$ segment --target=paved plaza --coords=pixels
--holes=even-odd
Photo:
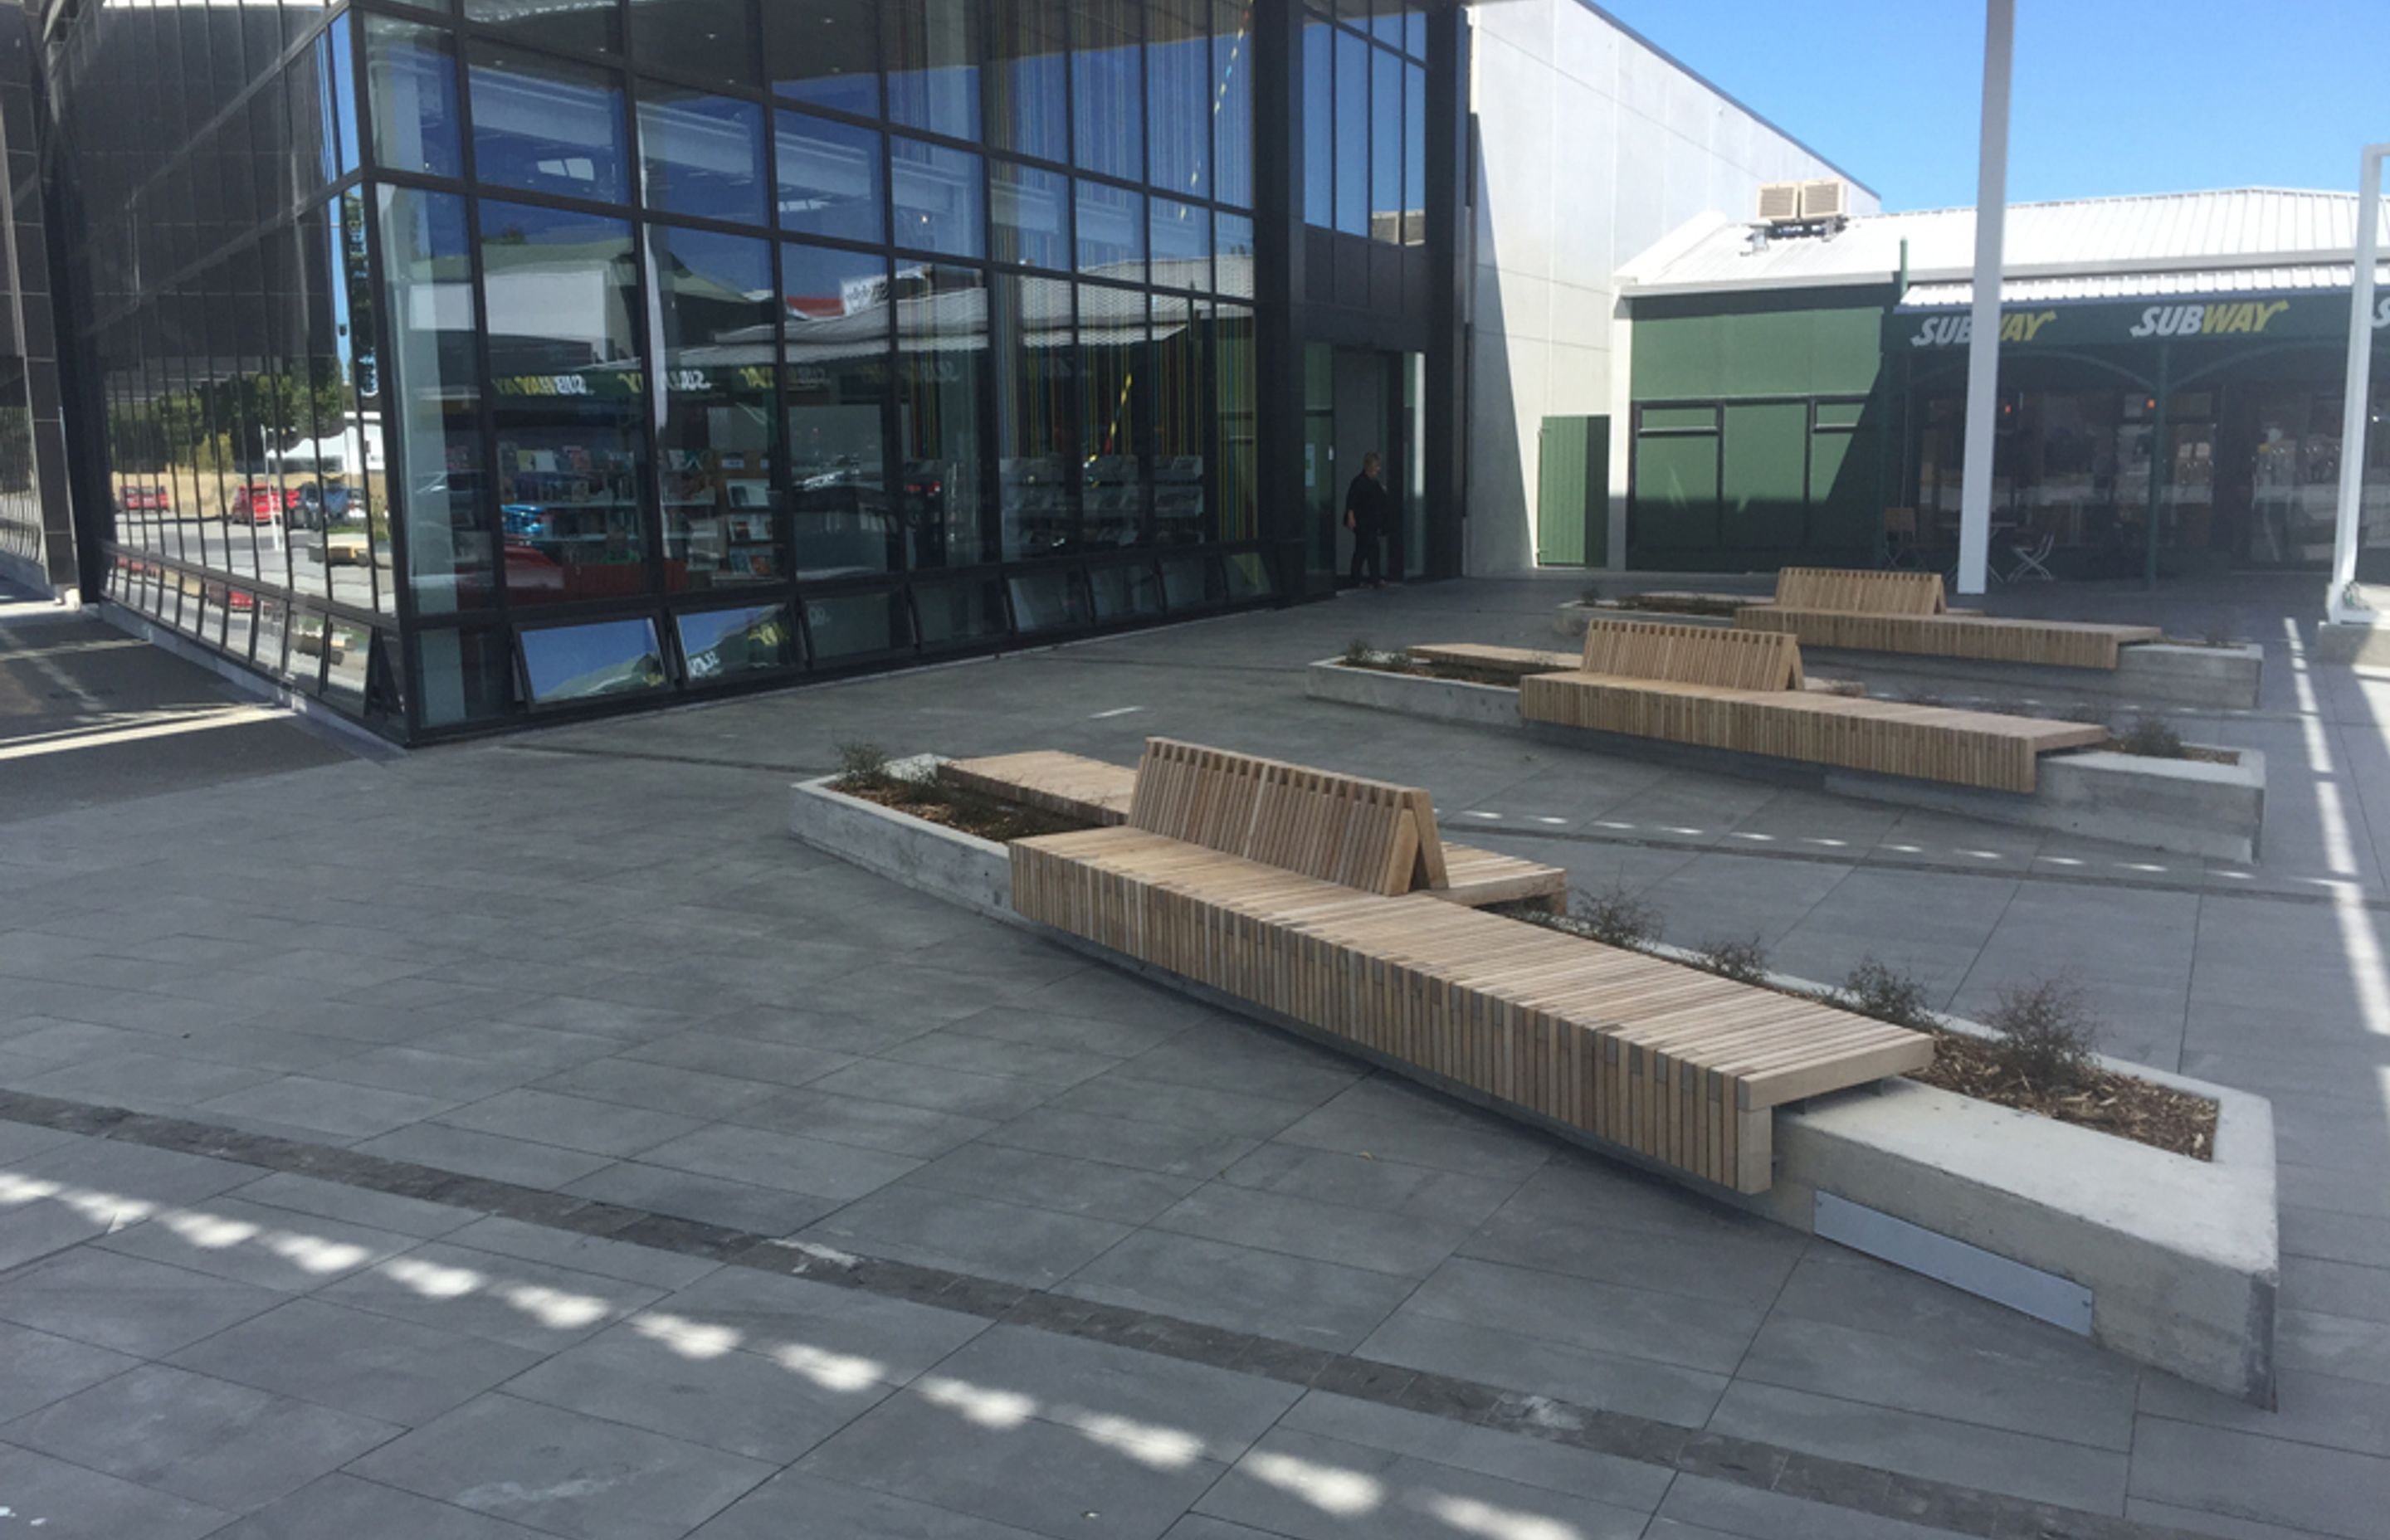
[[[1406,1540],[1924,1540],[1944,1534],[2390,1537],[2390,686],[2305,664],[2311,584],[2255,582],[2167,591],[2153,608],[2177,633],[2233,632],[2267,642],[2266,699],[2253,712],[2169,715],[2190,738],[2262,750],[2271,772],[2265,859],[2245,866],[1979,824],[1305,700],[1301,667],[1351,641],[1556,643],[1551,612],[1574,584],[1454,583],[379,760],[358,759],[282,720],[159,738],[108,775],[84,771],[122,748],[56,749],[128,709],[95,692],[109,634],[81,621],[5,616],[10,732],[0,756],[0,1522],[57,1539],[405,1540],[1389,1536]],[[1982,1010],[2001,987],[2072,969],[2109,1020],[2108,1051],[2272,1097],[2281,1157],[2281,1410],[2262,1413],[1842,1248],[1768,1226],[814,853],[786,835],[788,787],[861,738],[900,753],[1064,749],[1126,762],[1156,732],[1429,786],[1456,836],[1645,895],[1679,943],[1759,936],[1784,971],[1832,981],[1869,953],[1915,971],[1955,1008]],[[2139,592],[2072,588],[1993,597],[1994,606],[2112,619],[2152,610]],[[139,709],[208,712],[229,704],[195,674]],[[262,736],[230,764],[193,747],[233,731]]]

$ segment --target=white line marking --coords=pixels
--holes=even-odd
[[[1089,720],[1100,720],[1141,712],[1146,709],[1141,706],[1129,706],[1093,713]]]

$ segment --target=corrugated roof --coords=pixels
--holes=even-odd
[[[2004,272],[2008,279],[2328,266],[2336,256],[2345,275],[2355,242],[2356,194],[2242,187],[2215,191],[2011,204],[2006,213]],[[1890,283],[1899,269],[1905,240],[1911,284],[1965,282],[1972,277],[1974,210],[1955,209],[1859,216],[1832,236],[1780,237],[1754,247],[1752,225],[1709,215],[1658,243],[1622,269],[1622,287],[1636,295]],[[2382,217],[2385,249],[2390,249],[2390,205]]]
[[[2337,263],[2010,279],[2002,284],[2003,303],[2017,303],[2236,293],[2287,293],[2345,290],[2353,281],[2354,263]],[[1913,285],[1902,298],[1901,310],[1924,310],[1968,307],[1972,304],[1973,284],[1966,282]],[[2390,293],[2390,263],[2377,267],[2376,286]]]

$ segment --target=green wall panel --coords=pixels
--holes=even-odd
[[[1820,545],[1873,547],[1882,504],[1877,481],[1881,474],[1879,429],[1871,425],[1848,432],[1818,432],[1811,437],[1808,483],[1810,542]]]
[[[1551,417],[1544,419],[1539,435],[1536,561],[1548,566],[1600,566],[1608,560],[1609,417]]]
[[[1643,438],[1637,446],[1634,482],[1636,516],[1635,545],[1657,548],[1702,550],[1717,545],[1718,488],[1716,435]]]
[[[1803,544],[1805,527],[1805,441],[1808,433],[1806,403],[1751,404],[1726,406],[1721,533],[1722,544],[1730,548],[1747,549]]]
[[[1872,391],[1881,363],[1885,291],[1834,289],[1805,296],[1775,295],[1652,300],[1635,302],[1631,347],[1632,397],[1638,402],[1739,398],[1766,395],[1865,394]]]

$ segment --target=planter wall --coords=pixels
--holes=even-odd
[[[1805,1233],[1818,1234],[2084,1334],[2127,1356],[2265,1405],[2272,1402],[2274,1312],[2279,1277],[2271,1107],[2263,1098],[2130,1067],[2132,1072],[2217,1099],[2221,1109],[2216,1160],[2204,1163],[1901,1080],[1779,1110],[1775,1187],[1765,1196],[1726,1200]],[[1031,924],[1010,910],[1004,847],[832,791],[817,780],[794,788],[790,828],[799,841],[1107,962],[1197,999],[1367,1059],[1615,1159],[1633,1157],[1567,1127],[1527,1116],[1403,1061],[1381,1058],[1060,931]],[[1651,1168],[1718,1199],[1718,1189],[1657,1167]]]

